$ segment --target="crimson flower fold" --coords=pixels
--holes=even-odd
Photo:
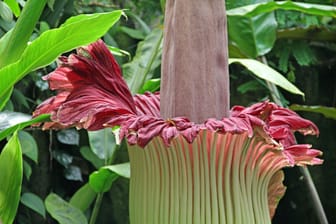
[[[198,223],[196,218],[204,223],[231,223],[237,211],[248,211],[247,216],[240,219],[241,223],[267,223],[273,215],[279,198],[284,194],[285,188],[282,184],[283,176],[281,168],[297,165],[301,166],[321,164],[322,160],[318,158],[322,153],[307,144],[296,144],[294,133],[299,132],[305,135],[319,135],[318,128],[312,122],[301,117],[292,111],[267,101],[255,104],[249,107],[235,106],[230,110],[230,116],[219,119],[210,118],[199,124],[194,123],[186,117],[175,117],[167,119],[160,118],[160,96],[158,92],[132,96],[122,76],[120,67],[102,40],[98,41],[86,47],[79,48],[76,53],[66,57],[60,57],[58,68],[42,79],[49,81],[50,89],[56,91],[57,95],[50,98],[37,107],[34,116],[50,112],[52,121],[43,124],[44,129],[76,127],[96,130],[108,127],[120,126],[120,138],[126,139],[129,149],[132,173],[131,178],[130,197],[131,223]],[[150,209],[144,207],[143,200],[151,201]],[[158,212],[156,217],[150,217],[152,209]],[[210,207],[205,208],[202,203]],[[179,185],[182,190],[178,192]]]

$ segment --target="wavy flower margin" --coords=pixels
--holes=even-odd
[[[248,136],[252,137],[255,127],[260,127],[265,132],[264,136],[271,142],[275,141],[281,144],[289,160],[291,165],[319,164],[323,161],[315,157],[322,154],[319,150],[310,149],[311,145],[297,145],[293,133],[297,131],[305,135],[319,135],[318,128],[310,121],[302,118],[294,112],[267,101],[255,104],[249,107],[235,106],[231,109],[231,116],[220,120],[209,118],[201,124],[195,124],[185,117],[179,117],[164,119],[160,117],[160,98],[159,93],[148,93],[132,96],[122,76],[121,71],[116,61],[104,43],[100,40],[90,45],[79,49],[76,54],[72,54],[68,57],[60,57],[59,66],[56,70],[43,78],[49,82],[50,90],[57,90],[57,95],[43,102],[32,115],[37,116],[41,114],[50,113],[53,122],[47,122],[43,125],[43,129],[56,129],[70,127],[85,128],[89,130],[94,130],[121,125],[120,138],[126,138],[129,144],[136,144],[142,147],[146,146],[155,136],[160,136],[167,146],[179,135],[183,136],[189,143],[193,142],[200,130],[208,130],[220,133],[239,133],[248,132]]]
[[[249,139],[256,146],[248,145],[248,156],[257,160],[253,162],[247,162],[244,169],[256,163],[260,166],[260,174],[270,175],[267,180],[270,215],[273,215],[278,200],[286,190],[282,184],[283,174],[278,172],[284,167],[296,165],[300,166],[321,164],[323,160],[316,158],[322,154],[320,150],[312,149],[310,144],[296,144],[293,132],[299,132],[305,135],[319,135],[318,128],[310,121],[302,118],[294,112],[267,101],[255,104],[249,107],[235,106],[230,110],[230,117],[226,117],[221,120],[210,118],[197,125],[185,117],[179,117],[164,119],[160,117],[160,93],[148,93],[132,96],[123,78],[119,67],[113,56],[102,41],[98,41],[86,47],[79,48],[76,54],[72,54],[68,57],[60,57],[58,69],[43,78],[49,82],[50,89],[57,91],[57,95],[43,102],[32,115],[36,116],[50,112],[52,121],[43,124],[43,129],[56,129],[74,127],[95,130],[107,127],[120,126],[120,139],[125,138],[129,144],[130,158],[136,154],[142,155],[137,149],[145,149],[149,155],[160,155],[160,152],[150,151],[159,148],[181,149],[180,145],[187,144],[191,147],[198,148],[199,152],[207,149],[210,156],[212,148],[228,150],[224,147],[220,148],[221,142],[213,142],[208,139],[227,139],[218,135],[227,136],[228,140],[236,137],[241,144]],[[143,191],[148,191],[148,185],[137,178],[137,186],[142,185]],[[132,165],[134,171],[144,168],[138,161],[137,165]],[[199,148],[203,138],[208,140],[207,146]],[[143,158],[143,162],[148,161],[148,155]],[[160,161],[164,161],[166,157],[159,157]],[[238,156],[242,149],[237,149]],[[229,148],[237,146],[228,144]],[[141,200],[132,204],[136,205]]]

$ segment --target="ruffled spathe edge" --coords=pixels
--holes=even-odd
[[[120,139],[125,138],[131,145],[136,144],[144,148],[155,136],[160,136],[166,145],[170,145],[171,141],[179,135],[183,136],[191,144],[201,130],[208,130],[220,133],[239,133],[247,132],[249,137],[253,136],[257,129],[269,144],[278,144],[287,156],[291,164],[319,164],[323,161],[315,158],[322,153],[317,150],[311,150],[309,145],[297,145],[294,136],[295,131],[305,134],[318,135],[319,131],[311,121],[304,119],[294,112],[267,101],[255,104],[249,107],[236,106],[232,108],[230,117],[219,120],[210,118],[200,124],[195,124],[185,117],[180,117],[165,119],[160,118],[160,98],[159,93],[146,93],[142,95],[132,95],[121,75],[121,71],[113,56],[103,42],[100,40],[90,45],[79,49],[77,54],[72,54],[68,57],[61,57],[59,66],[55,71],[43,78],[49,82],[50,88],[57,91],[57,95],[43,102],[34,112],[34,116],[50,112],[52,122],[47,122],[43,125],[43,129],[74,127],[95,130],[107,127],[120,126]]]

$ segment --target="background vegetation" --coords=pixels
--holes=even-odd
[[[0,146],[2,150],[0,158],[0,186],[16,186],[14,182],[5,184],[6,175],[15,176],[14,180],[20,182],[20,168],[20,152],[12,157],[5,157],[9,149],[21,147],[23,154],[23,173],[21,189],[17,189],[20,201],[17,213],[13,203],[13,214],[7,214],[19,224],[46,223],[128,223],[128,193],[127,152],[124,145],[117,145],[110,129],[94,132],[71,129],[56,131],[43,131],[35,127],[31,129],[31,115],[38,104],[53,94],[41,77],[56,68],[55,58],[62,53],[69,54],[76,47],[87,44],[102,36],[104,40],[111,48],[123,70],[123,74],[133,93],[159,90],[164,1],[146,0],[60,0],[56,1],[50,0],[45,5],[39,1],[20,1],[2,0],[0,4]],[[232,105],[246,105],[266,99],[277,100],[315,122],[321,130],[319,138],[297,137],[300,143],[308,143],[324,151],[323,157],[325,161],[323,165],[309,168],[318,191],[328,219],[330,223],[336,223],[336,153],[334,144],[336,121],[336,10],[334,0],[317,0],[278,2],[258,0],[247,0],[241,1],[227,0],[230,47],[230,58],[243,58],[253,59],[269,65],[299,89],[294,88],[288,84],[280,85],[280,78],[271,71],[257,69],[256,65],[245,65],[244,61],[232,62],[230,68]],[[319,223],[305,179],[298,168],[285,169],[287,192],[280,202],[273,223]],[[127,9],[124,13],[102,14],[95,18],[80,18],[75,15],[108,12],[120,9]],[[34,10],[24,14],[23,5],[34,4]],[[238,8],[255,3],[264,3],[244,11]],[[298,4],[297,2],[322,4],[326,7]],[[48,51],[48,44],[55,47],[55,51]],[[56,37],[58,31],[59,37],[52,43],[50,37]],[[27,40],[35,43],[26,47]],[[64,29],[68,29],[68,36],[64,36]],[[24,17],[30,18],[22,21],[17,18]],[[67,22],[69,17],[78,18]],[[15,30],[16,26],[25,30]],[[272,83],[282,87],[277,89]],[[9,35],[16,31],[18,35]]]

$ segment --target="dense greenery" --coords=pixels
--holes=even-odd
[[[14,221],[19,224],[42,223],[128,223],[128,187],[129,167],[126,147],[122,141],[120,145],[111,129],[89,132],[83,130],[69,129],[58,131],[43,131],[31,124],[48,120],[50,116],[42,116],[34,119],[30,116],[38,104],[53,94],[40,78],[56,68],[55,61],[60,54],[68,54],[79,46],[86,45],[102,37],[116,57],[123,70],[123,74],[133,94],[159,90],[164,1],[144,0],[82,1],[66,0],[53,1],[29,0],[25,1],[5,0],[0,2],[0,147],[0,218],[4,224]],[[255,0],[243,1],[227,0],[230,48],[231,105],[246,105],[263,100],[269,99],[289,107],[315,122],[321,130],[319,138],[297,138],[300,143],[306,142],[324,151],[322,166],[309,168],[330,223],[335,223],[336,193],[334,188],[336,155],[333,147],[336,113],[336,62],[336,8],[333,0],[285,1],[280,2]],[[319,223],[312,197],[299,168],[285,170],[287,191],[280,203],[273,223]]]

